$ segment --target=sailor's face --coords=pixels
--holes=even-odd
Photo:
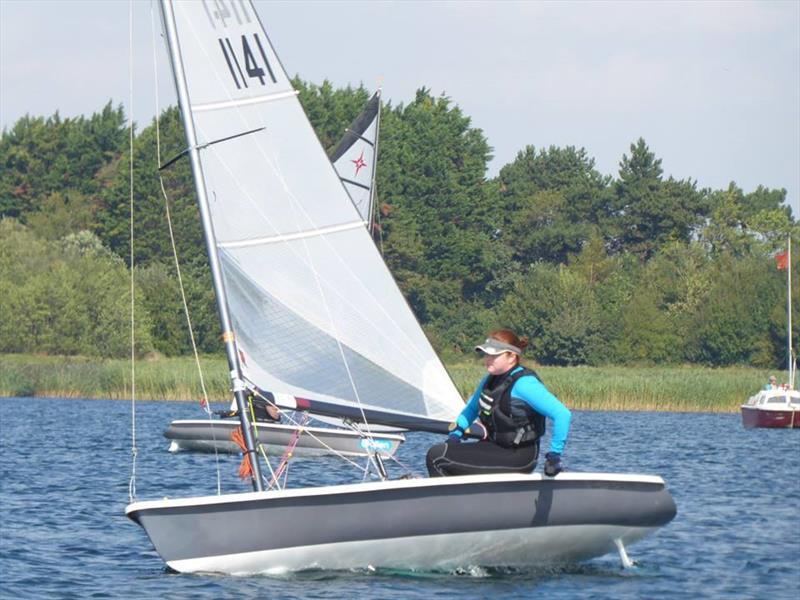
[[[494,375],[500,375],[505,373],[516,365],[517,361],[516,353],[511,352],[504,352],[497,355],[484,354],[484,364],[489,374]]]

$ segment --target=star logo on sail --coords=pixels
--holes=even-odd
[[[363,167],[367,166],[367,163],[364,161],[363,156],[363,149],[360,155],[356,160],[352,160],[351,162],[354,163],[356,168],[355,175],[358,176],[359,170]]]

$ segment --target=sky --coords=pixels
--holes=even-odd
[[[315,84],[327,79],[337,86],[364,84],[370,91],[382,84],[384,99],[395,105],[410,102],[420,86],[449,97],[484,133],[494,150],[487,175],[492,177],[527,145],[584,147],[602,174],[617,176],[621,158],[641,136],[661,161],[665,176],[696,179],[698,186],[724,190],[732,180],[748,193],[759,185],[786,190],[795,217],[800,216],[800,0],[719,2],[477,2],[368,2],[364,1],[288,2],[255,0],[260,17],[287,71]],[[151,0],[0,0],[0,128],[10,128],[22,115],[73,117],[97,112],[110,100],[125,107],[142,129],[159,108],[176,102],[161,40],[152,38]]]

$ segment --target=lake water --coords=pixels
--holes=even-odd
[[[184,575],[168,572],[141,529],[124,517],[131,467],[131,403],[122,401],[30,399],[0,399],[0,598],[411,598],[466,597],[571,599],[576,598],[796,598],[800,589],[800,430],[743,430],[739,415],[700,414],[575,412],[565,459],[569,470],[660,474],[667,482],[679,509],[676,519],[654,535],[628,549],[637,566],[623,570],[616,555],[557,569],[516,572],[417,573],[377,571],[313,572],[275,577],[241,577]],[[248,490],[236,478],[239,457],[167,453],[162,431],[175,418],[202,418],[203,412],[193,403],[137,402],[136,409],[137,466],[136,489],[138,500],[216,493],[218,463],[223,491]],[[295,461],[290,467],[290,482],[334,483],[358,478],[341,460]],[[440,436],[410,434],[398,453],[398,459],[419,473],[424,472],[424,450]]]

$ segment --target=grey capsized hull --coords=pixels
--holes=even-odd
[[[233,574],[290,571],[314,568],[337,569],[376,567],[431,570],[478,566],[525,567],[584,560],[616,551],[615,539],[628,546],[672,520],[676,513],[675,502],[659,477],[598,474],[565,473],[551,479],[538,475],[492,475],[394,481],[136,503],[127,507],[126,515],[144,528],[158,553],[171,568],[183,572],[220,572]]]
[[[382,457],[391,457],[405,438],[400,434],[384,433],[374,434],[371,440],[351,430],[316,427],[304,427],[298,437],[292,456],[301,457],[309,457],[331,455],[356,456],[364,456],[378,450]],[[240,453],[241,449],[231,438],[231,433],[240,427],[238,420],[207,419],[209,420],[177,420],[172,422],[163,434],[170,442],[170,451],[182,451]],[[258,440],[269,455],[280,456],[285,452],[288,444],[293,441],[298,426],[276,423],[264,423],[258,422],[257,427]]]

